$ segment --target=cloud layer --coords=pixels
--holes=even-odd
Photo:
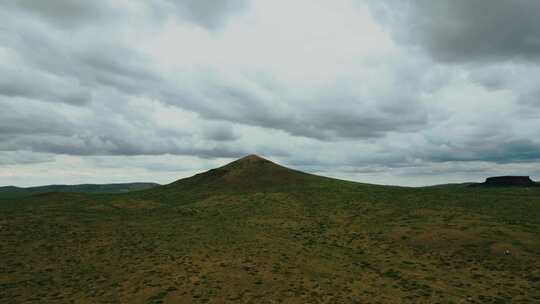
[[[526,61],[537,62],[540,58],[540,38],[537,34],[540,30],[540,2],[533,0],[518,0],[514,1],[498,0],[489,1],[475,0],[436,1],[422,0],[412,1],[383,1],[374,5],[376,11],[384,16],[386,20],[395,25],[394,31],[401,41],[419,45],[427,50],[436,60],[448,63],[471,62]]]
[[[76,181],[151,180],[167,182],[253,152],[304,170],[370,182],[418,185],[438,182],[476,180],[495,173],[531,175],[539,179],[540,141],[535,133],[540,121],[539,59],[540,8],[536,1],[379,1],[360,0],[314,1],[266,1],[260,0],[198,1],[68,1],[12,1],[0,4],[0,101],[0,159],[0,184],[39,184]]]

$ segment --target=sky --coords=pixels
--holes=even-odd
[[[20,186],[148,181],[166,183],[225,164],[235,159],[252,153],[293,168],[322,175],[370,183],[415,186],[483,180],[493,175],[528,175],[540,181],[540,0],[455,0],[449,1],[413,0],[220,0],[114,0],[74,1],[70,0],[20,1],[0,1],[0,185]]]

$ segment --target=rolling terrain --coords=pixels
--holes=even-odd
[[[0,187],[0,198],[11,198],[20,197],[53,192],[76,193],[119,193],[142,190],[158,186],[160,184],[152,183],[120,183],[116,184],[91,184],[69,185],[54,185],[31,187],[18,187],[12,186]]]
[[[445,186],[418,188],[382,186],[345,181],[312,175],[283,167],[257,156],[251,155],[224,166],[166,185],[140,191],[116,194],[50,193],[34,196],[0,199],[0,303],[356,303],[540,303],[540,188],[494,188]]]

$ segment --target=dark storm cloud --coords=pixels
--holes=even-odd
[[[392,24],[399,40],[409,43],[418,43],[423,47],[438,61],[450,63],[460,62],[523,61],[539,61],[540,54],[540,1],[534,0],[459,0],[447,1],[415,0],[405,2],[387,1],[382,6],[378,1],[373,4],[375,14],[386,16],[385,20]]]

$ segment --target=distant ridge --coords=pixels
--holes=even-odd
[[[90,184],[68,185],[52,185],[32,187],[18,187],[12,186],[0,187],[0,198],[4,198],[21,197],[55,192],[66,193],[122,193],[153,188],[160,185],[155,183],[115,183],[113,184]]]

